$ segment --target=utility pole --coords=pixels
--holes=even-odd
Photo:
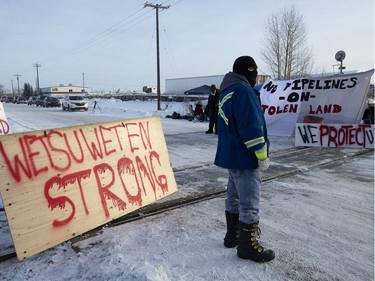
[[[12,93],[14,99],[14,92],[13,83],[13,79],[11,79]]]
[[[83,79],[83,88],[82,92],[85,93],[85,83],[84,76],[84,72],[82,73]]]
[[[17,77],[18,89],[18,96],[20,96],[20,92],[19,83],[19,77],[23,75],[17,74],[15,75],[13,75]]]
[[[39,97],[40,93],[39,81],[38,68],[42,66],[41,65],[37,63],[32,65],[35,67],[36,67],[37,75],[37,86],[36,84],[37,88],[36,86],[37,90],[37,94]]]
[[[159,9],[166,9],[170,8],[170,5],[164,6],[161,4],[150,4],[146,2],[144,5],[144,7],[151,7],[155,9],[156,11],[156,37],[157,57],[157,110],[159,110],[161,109],[160,104],[160,65],[159,46]]]

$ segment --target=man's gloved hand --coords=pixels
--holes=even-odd
[[[268,157],[264,159],[261,159],[263,160],[258,159],[258,169],[260,169],[262,171],[267,170],[269,168],[270,162],[269,158]]]
[[[267,144],[263,144],[265,145],[260,149],[256,151],[255,150],[255,154],[258,159],[258,169],[260,169],[262,171],[266,170],[269,168],[270,162],[269,158],[267,154]]]

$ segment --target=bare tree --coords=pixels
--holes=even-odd
[[[271,15],[268,19],[266,27],[266,35],[264,49],[261,53],[262,54],[262,58],[267,65],[273,77],[277,79],[287,79],[304,76],[311,74],[313,63],[313,58],[312,53],[307,43],[307,34],[302,15],[297,12],[293,5],[291,8],[282,10],[281,13]]]

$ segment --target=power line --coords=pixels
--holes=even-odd
[[[167,48],[167,47],[171,49],[171,45],[165,28],[163,28],[164,34],[164,36],[161,36],[161,41],[168,59],[171,66],[172,71],[174,74],[175,77],[177,73],[178,72],[178,68],[176,64],[175,59],[173,52],[168,49]],[[165,39],[165,40],[162,39],[166,38]],[[165,43],[167,44],[164,44]]]
[[[184,0],[180,0],[170,4],[169,6],[164,4],[170,2],[170,0],[168,0],[160,4],[153,4],[157,1],[153,1],[151,4],[147,3],[144,6],[144,7],[131,14],[122,20],[115,24],[109,27],[95,36],[85,41],[73,48],[72,48],[53,57],[47,58],[43,60],[39,60],[39,62],[49,62],[60,59],[66,57],[75,55],[84,51],[100,43],[108,40],[132,28],[153,16],[153,15],[146,16],[150,13],[147,12],[139,14],[144,8],[149,7],[155,8],[158,13],[158,9],[163,10],[175,5],[183,1]],[[33,65],[37,70],[37,88],[39,88],[39,80],[38,67],[42,67],[40,66]],[[30,71],[26,67],[24,71]],[[160,87],[160,80],[159,82],[159,89]]]
[[[46,62],[58,59],[58,58],[75,55],[92,47],[98,44],[98,43],[106,41],[126,31],[144,21],[151,17],[152,15],[142,19],[148,12],[142,14],[132,19],[131,18],[138,14],[138,13],[144,9],[141,9],[122,20],[116,24],[106,29],[102,32],[95,36],[87,40],[73,48],[67,51],[53,57],[46,59],[40,61],[42,62]],[[129,25],[134,22],[136,22],[132,25]],[[141,19],[138,21],[136,20]]]

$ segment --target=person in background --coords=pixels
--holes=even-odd
[[[208,99],[208,103],[206,107],[208,111],[209,123],[209,128],[207,132],[206,130],[206,134],[210,134],[214,133],[214,128],[215,130],[215,134],[218,134],[217,122],[218,116],[218,110],[219,96],[220,96],[219,92],[216,88],[216,85],[212,84],[211,87],[211,91]]]
[[[374,124],[374,106],[375,105],[371,104],[364,110],[364,113],[362,119],[364,124]]]
[[[193,114],[197,121],[204,122],[206,119],[205,113],[204,113],[202,105],[200,101],[199,100],[196,104]]]
[[[226,73],[220,87],[221,93],[219,107],[218,127],[219,131],[217,148],[214,165],[228,169],[229,174],[227,188],[227,196],[225,201],[227,230],[224,240],[224,245],[229,248],[237,247],[237,256],[243,259],[248,259],[258,262],[268,262],[275,258],[275,251],[264,248],[258,240],[260,234],[259,225],[260,217],[259,213],[261,192],[261,172],[269,167],[269,142],[267,134],[267,129],[260,102],[253,88],[256,82],[257,72],[257,64],[251,56],[241,56],[234,61],[233,72]]]

